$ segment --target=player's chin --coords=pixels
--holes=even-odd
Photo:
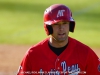
[[[62,38],[58,38],[59,43],[60,42],[62,42],[66,41],[67,37],[60,37]]]

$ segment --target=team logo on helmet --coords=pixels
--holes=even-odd
[[[64,16],[64,14],[65,10],[58,10],[57,18],[63,16]]]

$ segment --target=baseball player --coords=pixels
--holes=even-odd
[[[69,32],[74,32],[75,24],[75,22],[73,18],[72,19],[72,14],[70,9],[66,6],[62,4],[54,4],[47,8],[44,13],[44,28],[46,32],[47,35],[49,35],[51,36],[47,38],[33,46],[27,51],[23,59],[19,68],[18,73],[17,75],[100,75],[100,61],[96,54],[95,54],[91,48],[77,40],[68,36]]]

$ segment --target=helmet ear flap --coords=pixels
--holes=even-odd
[[[51,25],[45,25],[45,30],[48,36],[49,35],[53,33],[53,29]]]
[[[75,22],[70,22],[69,29],[70,32],[74,32],[75,24]]]

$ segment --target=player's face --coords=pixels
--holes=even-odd
[[[52,36],[56,41],[61,42],[62,42],[68,39],[69,29],[69,22],[63,21],[57,23],[53,25],[52,24],[53,29],[53,33]]]

